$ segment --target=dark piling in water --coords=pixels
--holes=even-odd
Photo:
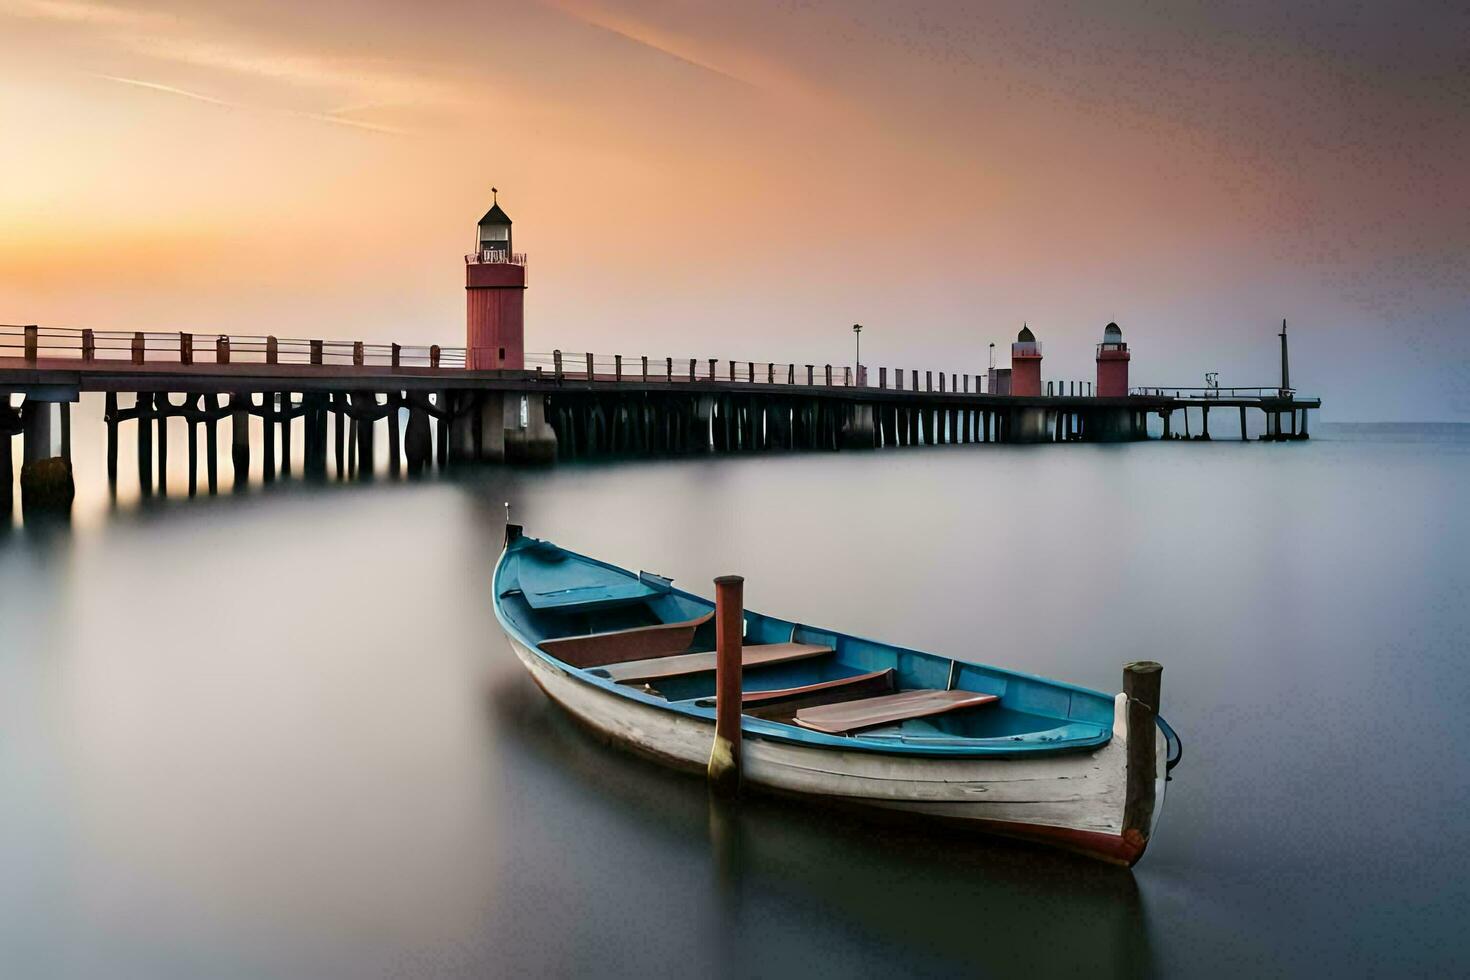
[[[25,463],[21,469],[20,480],[23,513],[47,512],[63,514],[69,513],[75,496],[75,489],[71,464],[62,457],[51,457]]]

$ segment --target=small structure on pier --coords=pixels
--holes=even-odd
[[[1011,345],[1012,362],[1009,395],[1036,397],[1042,395],[1041,370],[1042,355],[1040,346],[1028,325],[1023,324],[1023,328],[1018,334],[1017,341]]]
[[[1130,353],[1119,326],[1114,322],[1109,322],[1105,328],[1102,342],[1097,345],[1096,360],[1096,396],[1101,397],[1127,397],[1129,389],[1129,369]]]
[[[511,220],[498,203],[498,189],[492,188],[494,203],[477,225],[476,251],[465,256],[467,303],[466,364],[470,370],[522,369],[524,365],[524,291],[526,287],[525,256],[512,250]]]

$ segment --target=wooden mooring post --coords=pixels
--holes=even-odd
[[[708,776],[711,787],[717,794],[732,797],[739,793],[741,777],[742,665],[743,655],[743,576],[727,575],[715,578],[716,596],[715,628],[716,632],[716,716],[715,735],[708,767]]]
[[[1126,744],[1127,767],[1122,835],[1126,844],[1140,856],[1149,839],[1155,810],[1159,762],[1157,752],[1158,730],[1156,720],[1159,713],[1162,666],[1156,662],[1142,661],[1125,664],[1123,690],[1126,700],[1127,735]]]

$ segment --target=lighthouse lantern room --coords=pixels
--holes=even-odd
[[[494,200],[490,209],[479,221],[477,231],[477,251],[483,254],[495,252],[500,254],[502,261],[512,253],[511,220],[498,203],[498,188],[491,188]]]

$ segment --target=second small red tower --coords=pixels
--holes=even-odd
[[[1119,327],[1115,322],[1109,322],[1105,328],[1102,342],[1097,346],[1096,361],[1096,396],[1101,397],[1127,397],[1129,385],[1129,368],[1130,354]]]
[[[1010,383],[1010,394],[1014,396],[1040,396],[1042,392],[1041,373],[1042,354],[1040,346],[1028,325],[1024,325],[1011,349],[1012,365]]]

